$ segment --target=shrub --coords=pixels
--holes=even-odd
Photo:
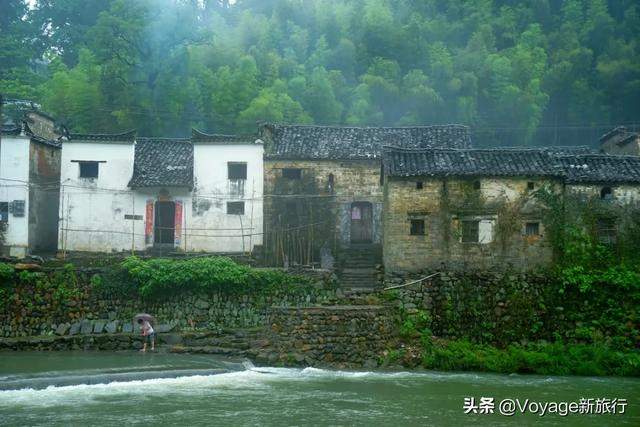
[[[116,272],[116,276],[139,293],[142,297],[153,297],[170,295],[183,292],[206,292],[225,291],[229,292],[248,291],[269,291],[275,288],[292,287],[297,284],[309,284],[309,279],[290,275],[282,271],[273,269],[256,269],[236,263],[229,258],[220,257],[195,258],[183,260],[157,259],[143,260],[136,257],[130,257],[121,263],[120,271]]]

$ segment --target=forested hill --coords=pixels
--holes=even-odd
[[[214,132],[254,132],[258,120],[319,124],[398,125],[461,123],[472,126],[475,143],[496,145],[589,144],[613,125],[640,123],[640,4],[635,0],[235,0],[1,0],[0,5],[0,92],[11,98],[25,98],[40,101],[44,110],[64,120],[75,132],[114,131],[136,128],[144,135],[185,135],[192,126]]]

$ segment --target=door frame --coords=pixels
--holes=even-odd
[[[373,243],[373,203],[366,201],[355,201],[350,204],[349,212],[350,226],[350,244],[369,243]],[[365,215],[364,214],[365,210],[369,212],[368,216],[369,226],[366,228],[366,224],[362,224],[363,229],[368,230],[368,234],[367,238],[363,239],[354,239],[354,235],[353,231],[354,227],[354,221],[360,221],[364,222]],[[355,207],[359,207],[361,216],[359,220],[353,218],[353,212]]]
[[[176,230],[175,222],[176,202],[172,200],[155,200],[154,205],[153,244],[155,246],[168,246],[175,247],[175,228]],[[160,212],[158,208],[160,204],[169,204],[173,206],[173,213],[171,216],[171,222],[172,226],[170,231],[167,226],[162,230],[158,230],[159,222],[158,220]],[[170,233],[171,238],[169,243],[168,239],[169,240],[165,233]],[[167,237],[163,240],[162,237]]]

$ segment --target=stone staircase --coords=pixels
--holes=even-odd
[[[378,287],[380,284],[377,267],[382,263],[382,252],[381,245],[365,244],[353,245],[340,251],[338,278],[339,277],[342,288],[361,289],[370,289]]]

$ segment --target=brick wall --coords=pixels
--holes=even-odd
[[[534,190],[545,184],[559,185],[548,181],[523,178],[479,179],[480,189],[475,188],[474,180],[450,179],[446,180],[429,178],[401,179],[391,178],[385,183],[384,196],[384,233],[383,253],[386,273],[401,271],[417,271],[445,266],[449,268],[483,268],[500,265],[505,266],[510,264],[519,269],[529,269],[550,263],[552,259],[552,249],[546,237],[540,206],[533,197],[528,183],[533,183]],[[462,242],[462,221],[479,221],[478,238],[484,242]],[[424,234],[411,235],[411,221],[424,221]],[[527,223],[536,223],[538,228],[534,235],[526,235]],[[418,188],[417,182],[421,182],[422,188]]]

